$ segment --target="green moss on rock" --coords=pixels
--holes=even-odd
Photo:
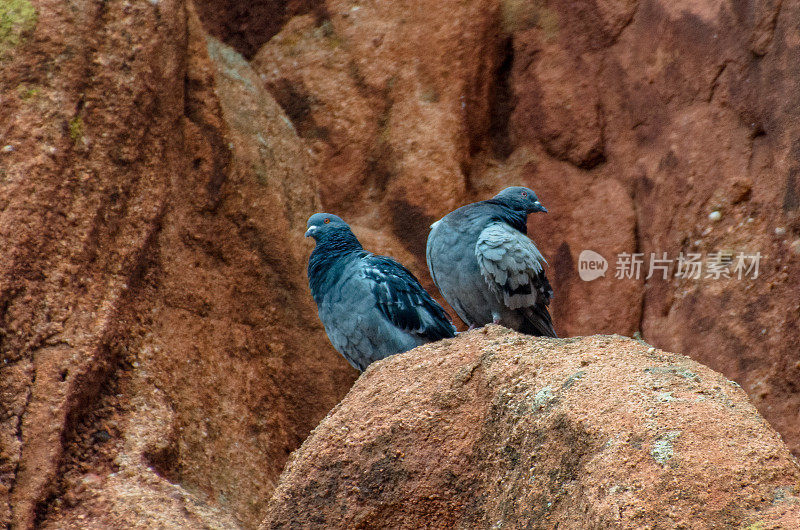
[[[68,128],[69,136],[73,143],[77,145],[82,139],[84,135],[84,125],[83,121],[80,116],[75,116],[70,120],[68,124]]]
[[[0,58],[4,55],[11,49],[17,46],[36,26],[38,15],[33,5],[27,0],[0,0]]]
[[[17,87],[17,91],[19,98],[25,101],[32,99],[36,97],[40,94],[39,88],[25,85],[21,85]]]

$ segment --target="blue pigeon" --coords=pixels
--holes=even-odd
[[[530,335],[556,337],[548,307],[553,292],[544,271],[545,259],[527,235],[527,216],[534,212],[547,212],[531,189],[523,187],[508,187],[491,199],[467,205],[453,211],[432,225],[427,242],[426,257],[431,276],[443,296],[464,322],[472,328],[494,322]]]
[[[394,259],[366,252],[346,222],[337,216],[326,213],[316,213],[309,218],[305,236],[315,238],[316,246],[309,259],[308,274],[311,292],[318,308],[318,313],[332,344],[354,368],[363,371],[373,362],[394,354],[404,352],[426,343],[455,336],[455,328],[440,305],[426,292],[414,275]]]

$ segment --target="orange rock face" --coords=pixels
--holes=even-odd
[[[614,335],[560,340],[532,338],[493,325],[372,364],[346,397],[294,454],[269,505],[262,529],[291,527],[364,528],[471,527],[550,528],[556,525],[571,528],[721,528],[793,528],[800,524],[799,491],[800,468],[777,434],[756,411],[738,385],[687,357],[658,350],[640,342]]]

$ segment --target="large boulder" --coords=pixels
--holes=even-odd
[[[263,529],[297,527],[360,528],[464,527],[481,528],[787,528],[800,526],[800,468],[778,435],[756,411],[738,384],[682,355],[657,350],[642,342],[613,335],[568,339],[531,338],[497,326],[489,326],[373,364],[293,456],[269,504]]]

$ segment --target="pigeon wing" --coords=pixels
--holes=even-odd
[[[355,368],[362,371],[372,362],[378,359],[372,339],[375,335],[376,324],[369,319],[382,318],[375,309],[375,300],[369,288],[369,282],[360,276],[353,275],[322,293],[318,302],[319,314],[331,343],[348,361]]]
[[[371,289],[376,301],[376,305],[384,316],[399,329],[416,334],[428,340],[433,341],[455,336],[455,329],[443,309],[424,289],[414,275],[403,266],[391,258],[372,255],[363,260],[363,273],[365,278],[371,282]]]
[[[553,294],[550,284],[546,277],[543,266],[547,262],[531,240],[524,234],[503,222],[496,222],[488,225],[480,234],[475,246],[475,253],[480,270],[489,288],[508,309],[522,311],[540,333],[550,336],[555,336],[547,307]]]

